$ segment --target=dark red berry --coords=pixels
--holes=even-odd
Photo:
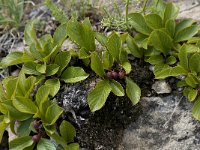
[[[41,128],[42,125],[40,121],[36,120],[34,120],[33,123],[33,128],[37,129]]]
[[[38,142],[41,138],[41,135],[39,134],[35,135],[34,136],[33,134],[32,139],[34,142]]]
[[[125,71],[122,70],[118,72],[118,76],[120,79],[124,78],[125,74]]]
[[[118,73],[114,71],[111,71],[112,77],[114,79],[116,79],[118,77]]]
[[[106,77],[109,79],[112,79],[112,75],[111,71],[109,71],[106,73]]]

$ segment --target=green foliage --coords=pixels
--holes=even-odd
[[[2,25],[6,28],[19,28],[17,27],[21,26],[21,22],[24,12],[24,0],[0,0],[0,25]]]

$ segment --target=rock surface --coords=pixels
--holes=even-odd
[[[118,149],[119,150],[198,150],[200,145],[200,139],[198,131],[200,130],[200,123],[193,118],[191,112],[192,105],[186,101],[187,100],[178,94],[177,95],[173,95],[161,97],[144,97],[142,100],[143,112],[136,121],[131,123],[128,128],[124,130],[124,134],[122,142]]]

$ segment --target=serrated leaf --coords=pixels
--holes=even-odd
[[[152,32],[149,38],[149,39],[154,47],[158,50],[166,55],[170,52],[173,45],[171,37],[166,33],[161,30],[156,30]]]
[[[91,67],[94,72],[101,77],[102,77],[106,74],[105,73],[102,62],[99,57],[97,53],[98,52],[93,52],[91,55]]]
[[[66,39],[67,37],[67,24],[65,23],[63,24],[62,24],[58,27],[56,29],[53,36],[53,41],[55,47],[56,44],[59,48],[61,46]]]
[[[131,72],[132,68],[131,64],[129,63],[131,62],[124,62],[122,65],[123,69],[125,70],[126,74],[129,74]]]
[[[74,138],[76,134],[76,133],[75,129],[73,125],[67,121],[64,120],[61,124],[60,127],[59,126],[61,136],[65,139],[66,143],[69,143],[74,142]]]
[[[93,33],[92,28],[88,18],[87,18],[81,23],[80,23],[73,19],[69,20],[67,24],[67,33],[70,38],[81,47],[84,47],[88,52],[91,51],[95,51],[96,47],[95,44],[94,31]]]
[[[141,90],[139,86],[131,79],[128,77],[124,78],[126,79],[126,93],[127,95],[134,105],[135,105],[139,102],[141,95]]]
[[[188,40],[189,39],[194,36],[194,35],[198,33],[200,27],[197,25],[193,25],[191,26],[190,26],[181,30],[178,32],[177,33],[175,36],[174,40],[176,41],[174,42],[179,42]]]
[[[56,150],[56,148],[54,144],[49,140],[47,139],[41,138],[37,145],[37,150]]]
[[[48,88],[49,86],[50,92],[49,94],[53,97],[57,94],[60,88],[60,83],[59,79],[48,79],[45,83],[45,84]]]
[[[164,14],[164,24],[167,20],[172,19],[176,19],[177,16],[179,12],[179,8],[173,3],[168,3],[166,6]]]
[[[155,14],[149,14],[145,16],[145,20],[147,25],[152,29],[159,29],[163,27],[162,23],[162,19],[159,15]]]
[[[93,112],[98,110],[102,108],[106,101],[106,100],[112,89],[110,86],[109,81],[110,80],[101,80],[103,81],[99,81],[95,87],[89,94],[87,100],[91,111]]]
[[[174,66],[176,67],[171,67],[164,69],[162,69],[162,70],[158,72],[158,70],[155,74],[155,78],[158,79],[162,79],[172,76],[174,76],[187,75],[187,71],[183,68],[180,66]]]
[[[199,73],[200,71],[200,53],[195,53],[190,57],[189,62],[189,67],[192,72],[194,72]]]
[[[110,87],[112,88],[112,92],[117,96],[124,96],[124,90],[120,83],[112,79],[111,81],[110,79]]]
[[[188,70],[188,60],[187,47],[188,46],[184,45],[180,48],[179,53],[180,54],[178,54],[180,66],[181,66],[186,70]]]
[[[116,32],[112,32],[112,33],[108,38],[106,45],[107,48],[109,52],[112,56],[114,59],[115,60],[119,60],[120,55],[121,51],[121,47],[122,45],[120,37],[118,36]]]
[[[198,93],[198,92],[199,91],[193,89],[189,90],[188,96],[187,96],[189,101],[191,102],[195,100]]]
[[[63,73],[61,76],[61,80],[62,80],[67,83],[75,83],[83,80],[87,78],[89,75],[86,73],[85,72],[81,67],[68,67]]]
[[[33,144],[33,140],[32,140],[31,136],[22,136],[24,137],[19,137],[13,140],[9,143],[9,149],[12,150],[22,150],[27,147],[31,146]]]
[[[16,99],[13,99],[13,104],[15,108],[21,112],[29,114],[33,114],[37,113],[38,110],[36,106],[32,100],[28,98],[22,97],[18,97],[20,96],[14,98]]]
[[[128,36],[126,40],[127,44],[127,48],[128,47],[131,54],[135,57],[139,58],[143,57],[143,52],[137,45],[135,41],[135,39],[130,36]]]
[[[200,97],[198,97],[198,98],[194,104],[194,105],[192,109],[192,113],[195,119],[200,120],[200,108],[199,110],[200,106]]]
[[[181,21],[176,25],[176,30],[175,28],[176,33],[177,33],[182,30],[186,28],[191,26],[194,22],[194,20],[190,18],[189,19],[185,19]]]
[[[54,103],[50,106],[49,106],[46,112],[45,117],[45,123],[47,123],[49,125],[53,125],[57,120],[62,113],[63,111],[64,110],[55,103]]]
[[[51,76],[57,73],[58,71],[60,66],[56,64],[49,64],[51,65],[47,65],[46,72],[46,76]]]
[[[143,16],[141,15],[143,14],[137,13],[132,13],[128,15],[129,20],[130,18],[130,23],[134,28],[134,29],[140,33],[147,35],[149,35],[151,33],[152,29],[150,28],[149,27],[146,22]]]
[[[54,63],[58,65],[59,67],[60,65],[58,73],[60,76],[62,72],[69,63],[71,59],[71,55],[69,51],[63,51],[61,52],[56,55]]]

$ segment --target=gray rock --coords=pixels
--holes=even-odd
[[[193,118],[191,111],[192,105],[186,101],[186,99],[181,96],[170,95],[172,96],[162,97],[164,98],[156,97],[149,97],[151,98],[146,97],[142,99],[142,104],[144,108],[143,114],[139,117],[137,121],[131,123],[127,129],[125,129],[123,138],[122,143],[117,150],[199,150],[200,141],[200,137],[198,132],[200,128],[200,123]]]
[[[152,86],[152,89],[155,90],[156,93],[158,94],[171,93],[171,88],[169,84],[164,80],[158,80],[160,81],[156,81]]]

